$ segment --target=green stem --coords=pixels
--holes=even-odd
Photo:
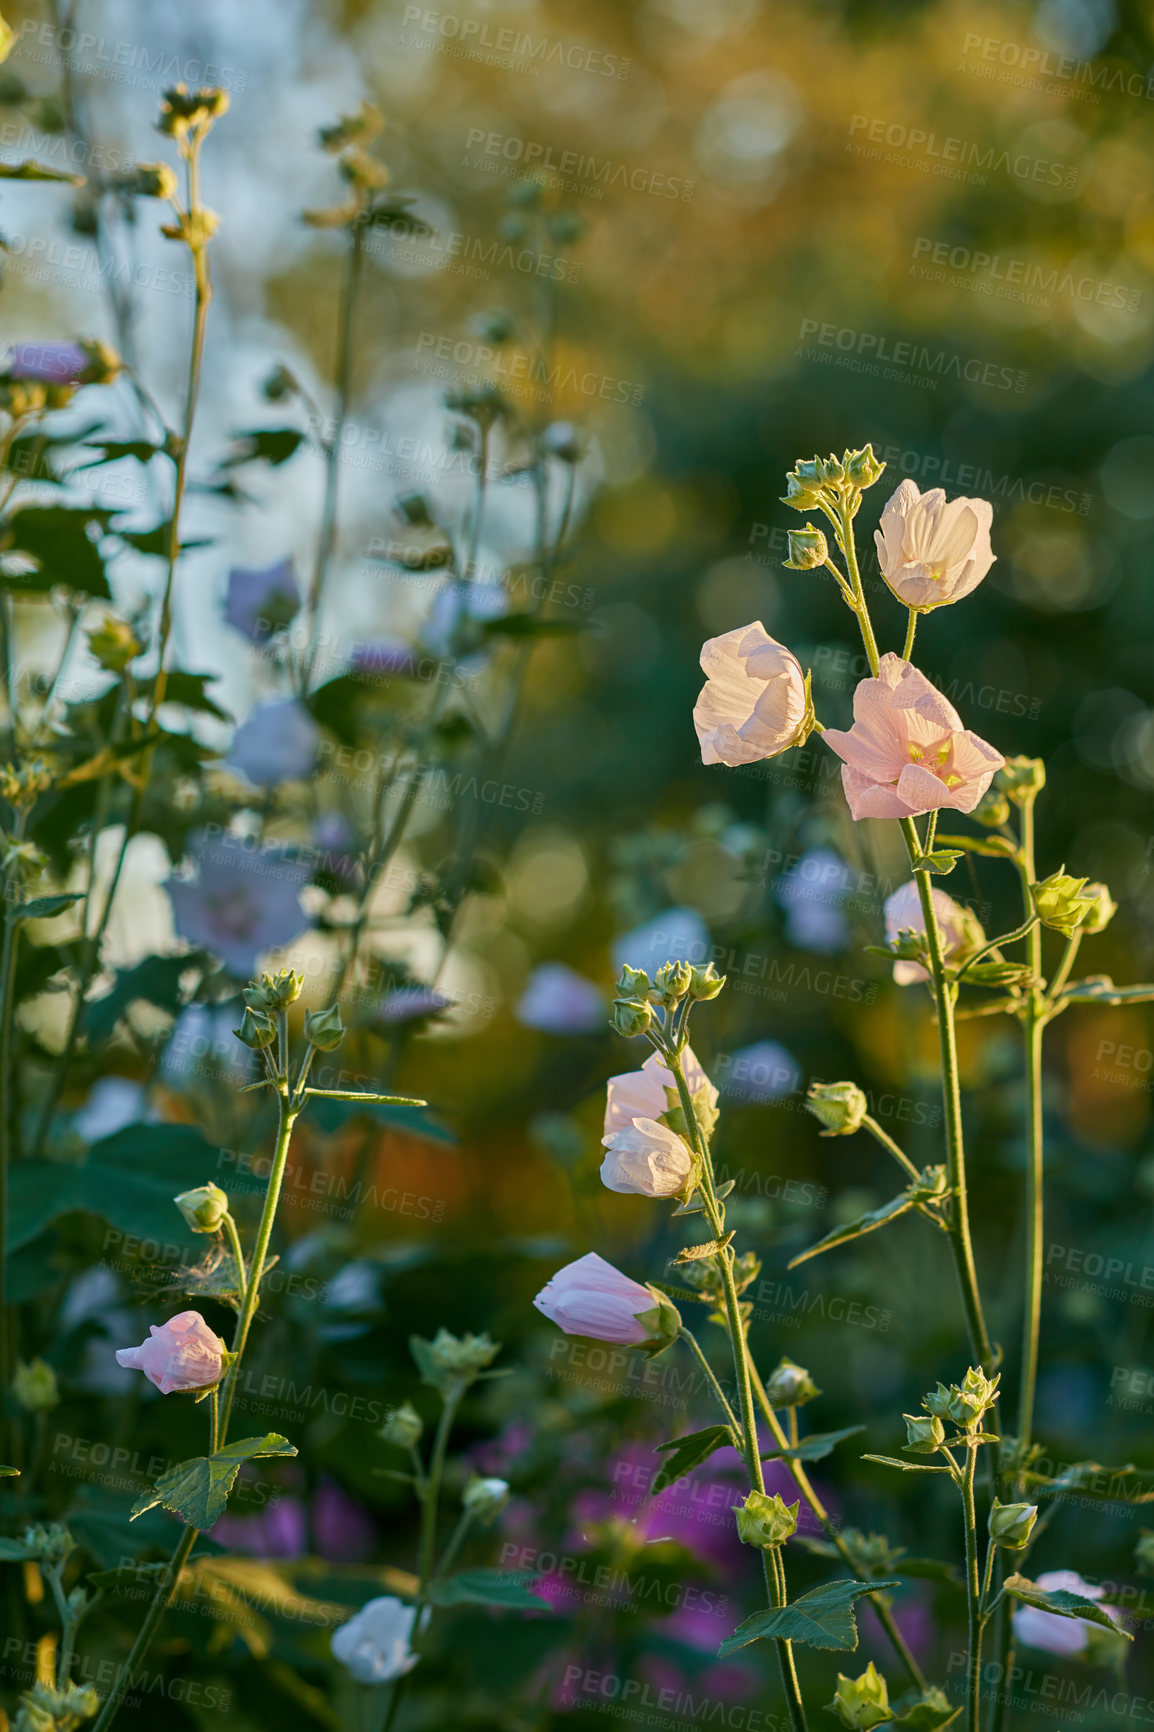
[[[968,1701],[967,1732],[980,1732],[981,1639],[982,1629],[974,1490],[977,1450],[972,1447],[967,1450],[967,1460],[962,1479],[962,1490],[965,1526],[965,1545],[967,1580],[968,1626],[969,1651],[968,1660]]]
[[[840,522],[840,540],[853,590],[863,643],[872,673],[876,678],[879,668],[879,655],[858,566],[854,541],[852,518],[843,513]]]
[[[222,1222],[228,1237],[231,1251],[236,1265],[238,1285],[238,1296],[243,1307],[246,1296],[246,1277],[244,1256],[235,1221],[230,1212],[226,1211]]]
[[[132,1681],[133,1676],[145,1657],[157,1628],[175,1593],[180,1574],[198,1536],[197,1529],[188,1526],[179,1541],[127,1659],[114,1680],[98,1717],[91,1728],[91,1732],[107,1732]]]
[[[1060,964],[1049,984],[1047,995],[1051,1007],[1066,984],[1077,956],[1083,934],[1083,928],[1078,928],[1067,942]]]
[[[680,1337],[688,1344],[695,1355],[716,1398],[735,1434],[740,1434],[741,1428],[740,1423],[731,1406],[702,1349],[693,1334],[683,1326],[680,1331]]]
[[[914,643],[918,614],[912,607],[909,612],[907,631],[901,658],[906,661],[910,660]]]
[[[442,1412],[438,1424],[425,1485],[420,1530],[418,1561],[419,1581],[417,1603],[423,1606],[432,1577],[439,1499],[449,1438],[457,1407],[463,1393],[463,1386],[455,1380],[443,1400]]]
[[[11,1140],[14,1112],[12,1092],[14,1076],[11,1054],[16,968],[21,924],[12,917],[19,906],[14,897],[6,900],[2,951],[0,955],[0,1122],[0,1393],[7,1392],[11,1379],[9,1314],[7,1290],[9,1173],[12,1153]],[[18,843],[23,837],[26,813],[20,810],[14,828],[14,838]],[[18,889],[17,878],[9,876],[4,887],[7,892]],[[6,1427],[0,1422],[0,1434],[6,1434]]]
[[[916,1166],[898,1145],[868,1113],[862,1118],[861,1128],[867,1129],[877,1142],[892,1155],[910,1179],[919,1180],[921,1176]]]
[[[1040,985],[1031,986],[1022,1016],[1027,1102],[1027,1170],[1023,1326],[1017,1425],[1020,1449],[1029,1447],[1033,1425],[1038,1363],[1043,1272],[1044,1205],[1044,1171],[1042,1050],[1046,1003]],[[1028,916],[1033,910],[1031,887],[1036,877],[1033,798],[1027,799],[1022,807],[1019,865],[1024,909]],[[1035,925],[1029,935],[1029,964],[1035,981],[1041,978],[1041,929]]]

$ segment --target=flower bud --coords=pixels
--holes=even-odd
[[[949,1407],[952,1396],[951,1390],[939,1381],[936,1390],[926,1395],[922,1404],[928,1413],[944,1420],[949,1414]]]
[[[995,1497],[988,1517],[988,1530],[990,1538],[997,1544],[1011,1549],[1021,1549],[1026,1546],[1038,1515],[1038,1507],[1025,1503],[1003,1504]]]
[[[691,979],[687,995],[694,1001],[710,1001],[718,996],[726,984],[726,977],[717,974],[714,964],[710,962],[704,965],[694,965],[691,970]]]
[[[839,483],[845,480],[845,466],[834,454],[828,458],[817,460],[818,475],[820,479],[828,482]]]
[[[652,1011],[648,1003],[638,1003],[616,998],[613,1003],[611,1021],[613,1027],[618,1033],[631,1038],[645,1034],[653,1022]]]
[[[203,88],[191,92],[183,82],[163,93],[157,130],[168,136],[183,140],[191,129],[204,130],[229,109],[229,95],[221,88]]]
[[[845,453],[843,459],[846,475],[860,490],[875,484],[886,468],[886,464],[878,460],[873,453],[871,443],[859,450]]]
[[[891,1720],[894,1716],[889,1704],[885,1678],[878,1673],[872,1660],[864,1673],[854,1681],[839,1672],[834,1700],[827,1706],[851,1732],[870,1732],[871,1728]]]
[[[857,1085],[847,1080],[833,1083],[812,1083],[807,1092],[806,1107],[826,1128],[821,1134],[827,1136],[852,1134],[860,1127],[868,1109],[867,1097]]]
[[[671,961],[660,968],[657,972],[654,983],[655,989],[665,1004],[673,1005],[683,997],[688,989],[692,979],[692,969],[690,964],[684,961]]]
[[[252,1009],[268,1011],[287,1007],[298,999],[305,983],[303,974],[283,967],[276,975],[266,973],[261,975],[260,982],[246,988],[243,995],[245,1003]]]
[[[13,1395],[18,1405],[28,1413],[44,1413],[57,1405],[60,1399],[55,1371],[43,1358],[36,1358],[29,1363],[18,1362],[11,1386]]]
[[[647,998],[653,987],[646,972],[624,965],[619,979],[614,988],[617,997],[626,1000],[639,1002]]]
[[[824,533],[808,522],[803,530],[788,530],[789,558],[782,563],[789,569],[809,570],[823,567],[828,559],[828,547]]]
[[[1087,880],[1083,878],[1076,879],[1066,874],[1063,868],[1030,888],[1034,905],[1042,924],[1060,932],[1069,939],[1088,918],[1099,913],[1100,903],[1097,893],[1086,893]]]
[[[405,1449],[414,1448],[419,1442],[423,1433],[423,1423],[420,1416],[408,1401],[399,1407],[390,1411],[378,1433],[382,1440]]]
[[[438,1370],[456,1375],[473,1374],[487,1367],[499,1351],[499,1346],[485,1333],[478,1335],[468,1333],[458,1338],[442,1326],[430,1346],[431,1359]]]
[[[108,384],[116,381],[122,369],[122,362],[118,354],[110,345],[95,339],[80,339],[79,346],[87,358],[87,364],[81,377],[81,384]]]
[[[931,1414],[917,1415],[905,1414],[904,1418],[907,1426],[907,1448],[918,1453],[934,1453],[944,1440],[945,1432],[941,1418]]]
[[[229,1209],[229,1199],[226,1193],[211,1180],[206,1185],[192,1189],[178,1195],[173,1200],[193,1232],[209,1234],[219,1232]]]
[[[140,196],[156,198],[168,201],[175,197],[178,189],[177,176],[167,163],[136,163],[135,168],[135,183],[132,190]]]
[[[949,1418],[957,1425],[969,1429],[977,1425],[983,1415],[997,1400],[999,1376],[989,1380],[980,1369],[970,1367],[962,1384],[951,1386],[947,1412]]]
[[[1091,882],[1086,884],[1084,892],[1085,897],[1096,896],[1097,906],[1087,915],[1082,924],[1082,932],[1087,935],[1097,934],[1105,929],[1117,911],[1117,905],[1113,900],[1107,886],[1099,882]]]
[[[991,787],[978,803],[971,815],[977,821],[988,828],[995,828],[1005,824],[1009,818],[1010,806],[1007,797],[995,787]]]
[[[819,1396],[821,1392],[814,1383],[808,1371],[784,1356],[766,1383],[766,1392],[771,1405],[776,1408],[797,1407]]]
[[[99,626],[88,631],[86,635],[90,653],[105,671],[120,674],[141,653],[143,646],[130,625],[125,621],[112,614],[107,614]]]
[[[344,1037],[345,1031],[340,1015],[339,1005],[334,1004],[322,1012],[305,1011],[305,1037],[318,1051],[329,1052],[335,1050]]]
[[[1041,759],[1020,756],[1008,758],[995,779],[995,787],[1000,789],[1017,805],[1024,806],[1044,788],[1046,780],[1045,766]]]
[[[739,1538],[743,1543],[763,1549],[783,1544],[796,1530],[799,1501],[790,1506],[785,1505],[780,1495],[750,1490],[743,1505],[731,1506],[735,1513]]]
[[[509,1486],[506,1480],[495,1477],[472,1477],[466,1485],[462,1497],[464,1510],[474,1519],[484,1522],[492,1520],[507,1504],[509,1496]]]
[[[247,1047],[255,1051],[271,1046],[276,1041],[277,1035],[276,1025],[265,1014],[246,1007],[240,1028],[233,1030],[234,1035]]]
[[[37,1562],[55,1565],[63,1561],[74,1548],[75,1542],[68,1528],[60,1523],[37,1524],[25,1529],[21,1535],[21,1542],[27,1551],[32,1552]]]

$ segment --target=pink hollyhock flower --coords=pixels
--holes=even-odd
[[[638,1345],[652,1338],[653,1331],[639,1320],[642,1315],[653,1311],[658,1302],[653,1292],[624,1275],[594,1252],[561,1268],[534,1299],[534,1306],[567,1334],[584,1336],[619,1345]]]
[[[672,1091],[672,1104],[678,1104],[676,1082],[660,1054],[652,1053],[640,1070],[609,1078],[603,1140],[605,1147],[616,1133],[633,1125],[638,1119],[657,1120],[671,1105],[668,1091]],[[703,1087],[707,1089],[710,1104],[716,1108],[718,1095],[692,1050],[686,1046],[682,1054],[682,1064],[691,1097]]]
[[[278,630],[288,625],[299,610],[302,598],[291,559],[286,559],[265,569],[233,568],[229,573],[225,612],[225,620],[255,644],[263,643]]]
[[[175,1315],[161,1326],[150,1326],[150,1338],[139,1347],[116,1350],[116,1360],[123,1367],[141,1370],[163,1394],[197,1390],[215,1385],[221,1379],[226,1345],[207,1325],[198,1312],[190,1310]]]
[[[904,479],[885,507],[875,539],[882,574],[893,593],[905,606],[924,611],[962,599],[981,582],[994,562],[990,539],[993,506],[983,499],[958,498],[948,503],[941,488],[922,494],[913,480]]]
[[[941,808],[972,812],[1006,759],[963,725],[957,711],[913,665],[890,651],[881,658],[878,676],[861,680],[854,694],[854,725],[849,732],[827,728],[823,739],[843,761],[843,785],[853,818],[906,818]]]
[[[805,740],[812,726],[812,707],[805,677],[795,655],[767,634],[759,620],[705,642],[699,660],[708,678],[692,713],[704,763],[737,766],[774,756]]]
[[[515,1012],[518,1021],[528,1027],[559,1035],[578,1035],[597,1031],[606,1026],[606,1005],[602,993],[595,984],[566,965],[557,961],[539,965],[531,975]]]
[[[310,776],[315,767],[320,733],[316,723],[303,705],[294,700],[256,706],[235,734],[228,761],[256,787],[272,787],[282,782],[302,780]]]
[[[227,836],[210,839],[201,831],[193,840],[189,856],[198,869],[195,881],[171,878],[165,883],[172,903],[177,934],[218,954],[233,974],[246,979],[253,975],[257,958],[264,951],[285,945],[309,926],[309,919],[300,906],[299,894],[313,874],[308,863],[290,859],[279,850],[247,848],[239,839]]]
[[[946,956],[949,961],[958,961],[985,943],[985,934],[976,917],[947,894],[934,886],[931,893]],[[887,898],[884,907],[886,938],[892,945],[901,930],[912,930],[924,934],[926,926],[917,884],[911,881]],[[897,960],[894,964],[894,979],[897,984],[911,984],[929,979],[927,970],[920,964],[911,960]]]

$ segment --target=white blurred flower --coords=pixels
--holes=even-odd
[[[369,1600],[351,1620],[337,1629],[331,1639],[331,1648],[335,1657],[346,1665],[354,1678],[365,1684],[383,1684],[396,1680],[412,1669],[419,1661],[410,1646],[417,1610],[390,1595]]]

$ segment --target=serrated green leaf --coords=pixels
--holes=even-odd
[[[945,875],[951,872],[963,856],[961,849],[937,848],[929,853],[920,855],[912,863],[912,871],[922,870],[939,875]]]
[[[855,1650],[859,1640],[853,1606],[858,1598],[901,1585],[896,1581],[867,1582],[845,1579],[824,1584],[782,1607],[762,1610],[743,1622],[731,1637],[722,1642],[718,1650],[719,1657],[724,1657],[757,1639],[789,1640],[804,1645],[843,1651]]]
[[[952,1704],[944,1690],[937,1686],[929,1686],[923,1691],[910,1690],[893,1704],[892,1724],[904,1728],[906,1732],[939,1732],[962,1712],[962,1704]]]
[[[448,1606],[472,1603],[514,1609],[532,1610],[553,1609],[549,1601],[530,1591],[529,1584],[540,1578],[538,1572],[479,1568],[461,1572],[432,1584],[429,1596],[434,1604]]]
[[[1043,1590],[1035,1583],[1017,1573],[1006,1578],[1003,1591],[1023,1603],[1058,1616],[1081,1619],[1119,1633],[1132,1641],[1134,1636],[1111,1618],[1107,1610],[1095,1601],[1066,1589]]]
[[[653,1481],[652,1491],[656,1495],[703,1463],[719,1448],[739,1446],[730,1425],[715,1425],[654,1447],[658,1453],[672,1452]]]
[[[26,593],[45,593],[58,585],[95,599],[111,600],[104,562],[95,541],[107,533],[112,511],[91,506],[27,506],[15,511],[5,528],[3,551],[23,553],[36,563],[35,573],[6,579],[7,586]]]
[[[173,1467],[158,1479],[152,1491],[144,1494],[133,1507],[132,1519],[160,1505],[199,1530],[211,1528],[225,1510],[228,1497],[240,1468],[246,1460],[267,1457],[295,1457],[298,1450],[277,1433],[269,1433],[263,1438],[248,1438],[226,1445],[211,1456],[192,1458]]]
[[[828,1456],[840,1442],[860,1433],[866,1429],[863,1424],[825,1433],[814,1433],[802,1439],[798,1445],[768,1452],[762,1456],[763,1460],[781,1459],[786,1460],[796,1460],[804,1462],[821,1460]]]

